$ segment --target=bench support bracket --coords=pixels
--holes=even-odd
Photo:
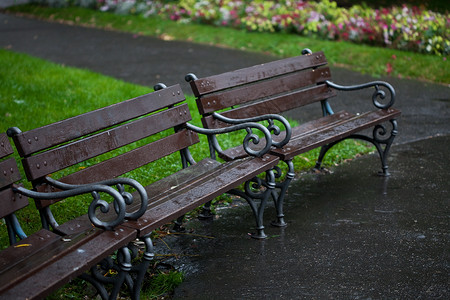
[[[334,142],[326,145],[322,147],[317,161],[314,169],[320,169],[323,159],[328,151],[330,149],[335,145],[340,142],[346,139],[358,139],[366,141],[371,143],[375,146],[380,157],[381,162],[382,170],[379,174],[382,176],[389,176],[390,174],[388,171],[387,159],[389,151],[394,139],[398,133],[397,121],[393,119],[388,121],[392,124],[392,128],[391,133],[389,137],[384,137],[388,132],[385,126],[379,124],[374,127],[373,132],[373,137],[371,137],[359,134],[353,134],[340,140]]]
[[[139,299],[142,285],[145,275],[150,263],[153,259],[154,255],[152,242],[149,236],[144,236],[141,239],[145,246],[145,250],[141,260],[138,264],[132,265],[132,261],[134,261],[138,254],[138,247],[133,243],[129,243],[129,245],[121,248],[117,254],[117,260],[116,262],[110,257],[105,258],[99,263],[91,268],[89,273],[85,273],[79,276],[82,279],[92,284],[92,285],[97,291],[99,295],[103,300],[110,299],[117,299],[121,287],[125,284],[128,286],[131,294],[131,299]],[[108,285],[112,285],[111,289],[106,288]]]
[[[288,171],[285,178],[282,182],[276,182],[276,189],[272,189],[272,197],[274,201],[277,214],[277,220],[272,222],[271,225],[278,227],[283,227],[288,226],[284,219],[283,204],[286,193],[291,181],[292,181],[295,176],[294,170],[294,166],[292,160],[284,161],[288,167]],[[274,168],[275,172],[275,178],[280,178],[282,175],[282,170],[277,166]],[[279,192],[276,190],[279,189]]]
[[[244,186],[244,191],[233,189],[227,192],[227,193],[235,195],[245,199],[250,206],[255,217],[256,223],[256,228],[257,232],[251,235],[252,238],[259,239],[265,239],[267,236],[264,231],[263,220],[264,209],[265,209],[268,199],[275,187],[275,176],[273,170],[266,171],[266,180],[256,177],[246,182]]]

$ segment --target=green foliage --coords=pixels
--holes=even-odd
[[[372,8],[365,5],[354,5],[348,8],[338,7],[336,2],[328,0],[314,1],[292,0],[264,1],[202,0],[204,1],[183,0],[166,3],[166,1],[124,0],[102,0],[97,2],[97,8],[103,11],[112,11],[119,14],[159,15],[167,19],[184,23],[190,22],[220,26],[226,26],[260,32],[280,32],[293,33],[305,36],[316,36],[323,39],[336,40],[341,40],[438,55],[448,55],[450,51],[450,15],[446,13],[439,13],[427,10],[423,7],[402,5],[385,8]],[[54,6],[64,6],[68,3],[85,7],[93,7],[92,0],[38,0]]]
[[[144,286],[141,297],[141,299],[158,299],[168,293],[174,290],[178,285],[182,283],[184,277],[183,273],[176,271],[171,271],[167,272],[160,272],[153,278],[149,282],[147,286]]]
[[[445,65],[448,63],[446,57],[441,57],[397,50],[357,44],[344,41],[329,41],[313,37],[306,37],[280,32],[275,34],[267,33],[249,32],[245,30],[236,30],[225,27],[209,26],[194,24],[184,24],[163,19],[159,16],[154,16],[149,17],[129,15],[119,15],[76,7],[64,8],[52,8],[33,5],[24,5],[8,8],[10,12],[30,14],[45,19],[85,26],[119,30],[139,35],[148,35],[167,40],[183,40],[244,50],[265,53],[281,57],[298,56],[301,50],[306,47],[316,51],[324,51],[330,64],[342,67],[350,68],[358,72],[367,73],[376,77],[387,75],[431,81],[441,83],[450,83],[450,69]]]

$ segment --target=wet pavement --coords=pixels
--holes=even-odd
[[[171,250],[176,253],[199,256],[188,258],[189,264],[183,266],[189,273],[182,285],[176,290],[174,299],[448,299],[449,267],[449,195],[450,191],[448,150],[450,143],[450,136],[428,139],[395,147],[390,159],[392,176],[385,178],[376,175],[377,158],[373,155],[363,157],[333,169],[333,175],[303,174],[291,187],[285,203],[288,226],[284,229],[267,227],[266,233],[272,237],[264,241],[257,241],[244,237],[249,226],[253,226],[252,217],[246,207],[236,208],[220,211],[219,218],[207,225],[195,220],[189,224],[196,234],[215,237],[211,239],[190,236],[176,237],[181,246]],[[275,219],[274,209],[266,209],[266,220]]]
[[[336,83],[352,84],[381,79],[390,82],[397,90],[396,107],[403,111],[399,124],[399,134],[389,159],[391,178],[376,177],[379,166],[379,159],[372,155],[359,158],[332,169],[333,173],[325,175],[301,174],[291,186],[286,200],[285,211],[288,227],[282,229],[266,226],[266,232],[271,238],[259,242],[248,237],[248,231],[255,223],[247,206],[221,210],[213,222],[192,221],[188,223],[189,234],[164,237],[169,248],[159,240],[154,241],[159,252],[177,254],[178,259],[172,261],[175,266],[186,273],[185,281],[175,291],[174,299],[258,299],[262,298],[311,299],[408,299],[412,298],[433,299],[449,299],[449,163],[450,133],[449,86],[396,78],[375,78],[338,68],[331,68]],[[88,69],[123,80],[149,86],[161,81],[169,85],[181,82],[184,92],[189,94],[189,87],[183,82],[185,73],[193,72],[202,77],[273,60],[273,57],[228,49],[135,36],[123,33],[64,25],[0,14],[0,47],[28,54],[65,65]],[[370,93],[352,92],[350,98],[340,94],[333,102],[335,111],[342,109],[357,109],[371,106]],[[315,108],[294,113],[289,116],[302,121],[321,113]],[[266,210],[266,225],[273,216],[274,209],[270,206]]]

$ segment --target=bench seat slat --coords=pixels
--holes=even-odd
[[[297,73],[291,73],[284,76],[280,76],[270,80],[258,82],[251,84],[240,86],[234,89],[224,91],[205,95],[197,100],[198,108],[201,114],[209,113],[230,107],[260,99],[295,90],[320,83],[325,81],[331,79],[331,73],[328,67],[315,69]]]
[[[211,159],[207,158],[187,168],[183,169],[145,187],[149,198],[149,206],[154,205],[158,202],[158,200],[179,189],[185,186],[189,186],[193,182],[204,176],[208,173],[222,165],[221,163]],[[59,226],[58,231],[65,235],[76,234],[92,228],[92,225],[86,215],[75,218]],[[131,206],[129,210],[133,210],[135,206]]]
[[[350,118],[354,116],[346,111],[341,111],[331,115],[326,116],[318,119],[307,122],[300,125],[292,128],[291,140],[296,139],[309,133],[316,130],[321,130],[328,127],[333,126]],[[227,149],[223,151],[220,155],[221,158],[227,161],[245,157],[248,156],[244,149],[242,145]],[[277,142],[281,141],[285,137],[284,132],[281,132],[279,136],[273,135],[273,140]],[[265,144],[264,140],[263,138],[261,145]],[[253,146],[258,149],[257,145]]]
[[[18,150],[21,156],[26,156],[31,154],[83,136],[124,122],[181,102],[185,100],[184,96],[179,85],[175,85],[165,89],[121,102],[64,120],[31,130],[21,133],[15,137],[15,142]]]
[[[226,192],[231,188],[237,186],[270,168],[276,165],[279,161],[275,156],[267,155],[262,158],[253,158],[251,157],[224,164],[222,168],[216,169],[212,175],[204,176],[199,180],[179,190],[167,197],[165,201],[153,207],[150,207],[142,217],[135,221],[130,221],[124,224],[139,231],[140,236],[147,234],[156,228],[182,215],[200,205],[205,203]]]
[[[74,237],[68,236],[63,240],[60,235],[58,239],[52,236],[48,237],[46,245],[39,240],[42,235],[36,239],[33,235],[29,237],[33,240],[28,243],[23,242],[17,245],[13,245],[12,247],[15,251],[15,260],[10,262],[10,265],[2,269],[0,275],[0,282],[7,282],[11,285],[26,278],[34,273],[38,270],[53,262],[58,260],[71,251],[78,248],[89,240],[102,233],[102,230],[94,229],[90,231]],[[26,247],[30,247],[35,250],[31,252]],[[20,245],[26,245],[21,248]],[[29,253],[20,253],[24,251]],[[48,235],[48,232],[43,233]],[[35,245],[38,248],[34,249]],[[5,286],[1,288],[8,288]]]
[[[118,226],[115,231],[103,231],[90,240],[84,240],[84,244],[79,244],[65,252],[63,256],[58,256],[57,260],[50,261],[37,270],[32,277],[24,277],[14,281],[15,285],[6,290],[0,292],[0,298],[9,299],[24,299],[43,298],[47,296],[54,290],[58,288],[84,272],[91,266],[98,262],[121,247],[126,245],[136,238],[136,231],[130,229],[122,226]],[[55,244],[72,243],[68,242],[61,241]]]
[[[1,251],[0,256],[0,279],[5,274],[12,268],[17,264],[21,257],[26,257],[38,252],[45,248],[50,244],[61,239],[62,237],[50,231],[45,229],[41,229],[32,235],[18,242],[14,245]],[[3,287],[4,281],[0,280],[0,285]],[[0,290],[2,290],[1,286]]]
[[[251,104],[220,113],[225,117],[239,119],[253,117],[268,114],[277,114],[302,106],[318,101],[332,97],[336,94],[334,90],[330,90],[324,83],[320,85],[316,86],[299,91],[295,91],[282,96],[278,96],[274,98],[261,101],[254,105]],[[210,128],[219,128],[229,126],[229,124],[215,120],[214,116],[206,116],[202,120],[205,127]]]
[[[325,56],[322,52],[317,52],[312,55],[299,56],[275,61],[263,64],[237,70],[196,80],[191,82],[191,87],[195,96],[200,96],[204,94],[214,92],[228,88],[261,80],[283,74],[320,66],[327,64]]]
[[[117,127],[85,138],[81,140],[26,158],[23,161],[25,171],[29,180],[33,180],[102,154],[121,147],[156,133],[191,120],[190,114],[186,104],[181,105]],[[53,162],[49,165],[47,161]]]
[[[401,114],[397,109],[389,108],[391,109],[374,111],[355,116],[352,118],[340,124],[321,130],[314,131],[309,134],[303,136],[292,140],[281,149],[272,150],[271,153],[278,156],[284,160],[289,160],[298,155],[313,149],[330,143],[336,141],[367,128],[369,128],[375,125],[397,117]]]

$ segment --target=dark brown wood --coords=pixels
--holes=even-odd
[[[211,159],[205,159],[187,168],[183,169],[147,186],[146,189],[149,199],[149,207],[156,205],[159,202],[168,197],[168,195],[172,194],[179,189],[186,186],[190,186],[200,178],[205,176],[209,172],[221,165],[221,163]],[[91,230],[93,226],[86,215],[84,215],[67,222],[61,225],[57,228],[58,232],[64,235],[77,234],[86,230]],[[136,206],[131,206],[128,210],[133,211]],[[139,197],[136,193],[134,196]]]
[[[60,252],[53,250],[50,246],[39,252],[41,255],[50,256],[52,253],[57,255],[54,259],[50,259],[41,265],[35,267],[33,272],[19,272],[20,268],[8,271],[17,275],[19,278],[10,276],[7,281],[0,281],[3,285],[0,294],[0,298],[9,299],[41,299],[49,295],[50,293],[84,272],[88,270],[91,266],[136,238],[136,231],[122,226],[118,226],[115,231],[102,231],[91,239],[84,239],[80,243],[76,237],[72,240],[59,240],[51,244],[52,245],[65,250]],[[49,254],[47,255],[44,250],[48,250]]]
[[[0,133],[0,158],[2,158],[9,155],[13,153],[13,150],[6,134],[4,133]]]
[[[54,243],[61,240],[61,236],[58,235],[48,230],[42,229],[37,232],[23,240],[18,242],[12,246],[8,248],[1,251],[0,260],[0,278],[3,278],[0,281],[0,291],[3,290],[4,286],[8,280],[9,272],[11,270],[21,261],[22,261],[28,257],[45,249]],[[19,273],[19,277],[24,275],[20,274]]]
[[[310,133],[290,141],[285,147],[271,151],[271,153],[278,156],[283,160],[289,160],[298,155],[313,149],[333,142],[339,140],[352,134],[373,126],[396,118],[400,116],[400,111],[396,109],[391,108],[387,110],[379,110],[365,113],[344,121],[335,126],[327,127],[320,130],[310,132]]]
[[[262,80],[284,74],[299,71],[310,68],[317,67],[324,65],[327,63],[325,56],[322,52],[317,52],[310,55],[306,55],[289,58],[271,62],[251,67],[241,69],[221,74],[200,79],[191,82],[191,87],[196,97],[204,94],[214,92],[236,86]]]
[[[323,117],[304,123],[292,128],[292,133],[291,140],[294,140],[300,137],[310,133],[316,130],[321,130],[325,128],[328,128],[344,121],[354,116],[346,111],[341,111],[329,116]],[[241,144],[240,146],[235,147],[231,148],[225,150],[220,154],[221,158],[227,161],[242,158],[248,156]],[[273,140],[278,142],[282,140],[285,136],[285,132],[281,132],[279,136],[273,135]],[[262,145],[265,143],[264,138],[261,143]]]
[[[190,130],[183,130],[179,132],[151,143],[124,153],[120,155],[86,168],[60,179],[63,182],[73,184],[85,184],[92,183],[117,177],[180,150],[199,142],[198,135]],[[38,208],[43,208],[55,203],[60,200],[35,200],[36,204]],[[44,192],[49,192],[54,191],[45,184],[39,187],[39,191]]]
[[[289,73],[284,76],[280,76],[263,81],[259,81],[255,83],[240,86],[236,88],[206,95],[198,99],[197,104],[201,114],[209,113],[230,107],[251,102],[255,100],[261,99],[296,90],[321,83],[332,78],[329,68],[325,66],[325,68],[307,70],[303,72]]]
[[[302,90],[293,92],[280,96],[248,105],[226,111],[220,114],[226,117],[238,119],[253,117],[268,114],[279,114],[286,111],[312,103],[326,99],[327,99],[336,95],[335,91],[328,88],[325,84],[319,85]],[[204,127],[211,128],[219,128],[229,126],[229,124],[218,121],[212,116],[207,116],[202,119]]]
[[[0,188],[2,188],[15,182],[21,179],[21,176],[16,163],[15,159],[11,157],[11,158],[5,160],[0,162]]]
[[[156,228],[181,216],[187,212],[207,202],[252,178],[261,173],[275,166],[280,161],[274,156],[266,155],[262,158],[257,158],[249,157],[242,160],[237,160],[226,164],[222,164],[209,172],[193,181],[189,182],[185,185],[177,186],[177,190],[169,195],[165,195],[156,201],[155,205],[150,204],[146,212],[142,217],[135,221],[129,221],[123,225],[138,230],[140,236],[146,235]]]
[[[29,204],[28,198],[19,194],[13,192],[12,188],[7,188],[7,189],[0,191],[0,218],[3,218],[8,215],[14,213],[19,210],[25,207]]]
[[[17,148],[21,156],[26,156],[36,152],[83,136],[130,120],[181,102],[185,100],[184,96],[179,85],[175,85],[162,90],[125,101],[103,108],[80,115],[58,122],[22,133],[14,137]]]
[[[28,253],[21,254],[22,250],[28,252],[29,250],[23,248],[33,247],[33,243],[23,244],[25,247],[12,246],[16,251],[15,258],[7,268],[3,269],[0,275],[0,282],[5,282],[3,289],[7,288],[11,285],[23,280],[30,276],[35,276],[34,273],[53,262],[57,261],[69,253],[81,248],[83,244],[101,234],[103,230],[94,229],[91,231],[74,237],[69,236],[55,240],[55,239],[50,238],[47,244],[42,244],[34,243],[40,248],[35,251]],[[45,281],[41,284],[47,284]],[[77,264],[81,264],[79,260]]]
[[[33,180],[81,162],[99,155],[121,147],[141,139],[183,123],[191,119],[187,104],[184,104],[131,122],[74,142],[24,159],[23,162],[25,172],[29,180]]]

